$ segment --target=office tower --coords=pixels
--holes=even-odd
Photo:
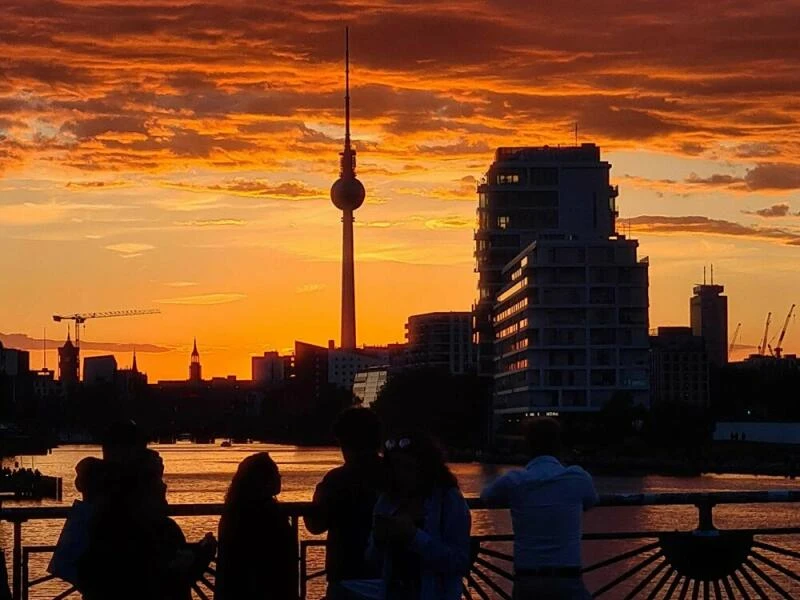
[[[690,313],[692,333],[703,338],[710,364],[719,367],[728,363],[728,309],[727,296],[723,295],[724,289],[723,285],[713,284],[713,270],[711,284],[696,285],[693,290],[693,295],[690,300]]]
[[[479,276],[477,301],[473,308],[475,337],[478,347],[478,360],[481,373],[492,374],[494,367],[494,337],[492,313],[499,289],[504,285],[502,271],[508,262],[535,240],[552,236],[606,239],[615,233],[617,189],[609,185],[610,164],[600,160],[600,150],[595,144],[584,144],[577,147],[502,147],[497,149],[495,159],[478,188],[478,228],[475,235],[476,270]]]

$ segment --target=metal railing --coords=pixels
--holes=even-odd
[[[760,505],[775,503],[800,503],[800,491],[744,492],[640,494],[602,496],[598,507],[646,507],[689,506],[697,508],[698,523],[696,528],[683,531],[638,531],[587,533],[582,536],[586,542],[598,542],[613,546],[620,542],[636,545],[583,567],[584,575],[600,580],[593,588],[592,597],[615,598],[705,598],[800,598],[800,539],[794,538],[791,548],[783,545],[788,536],[800,536],[800,517],[795,517],[789,527],[730,529],[721,531],[713,523],[714,506],[727,505]],[[513,575],[512,535],[473,535],[472,542],[472,566],[465,580],[464,598],[510,600]],[[28,600],[33,589],[55,579],[47,573],[31,579],[29,564],[32,556],[52,553],[54,545],[24,545],[23,524],[40,520],[65,520],[71,507],[0,508],[0,519],[13,525],[13,540],[11,574],[13,600]],[[309,512],[310,503],[284,503],[284,508],[294,529],[300,577],[298,584],[301,599],[307,598],[308,584],[324,578],[325,570],[308,571],[309,550],[325,546],[321,539],[300,539],[300,517]],[[171,517],[218,517],[224,507],[220,504],[185,504],[170,506]],[[214,589],[214,569],[210,570],[194,588],[195,597],[205,600]],[[52,600],[78,596],[78,592],[66,583]],[[486,510],[477,498],[468,501],[472,510]]]

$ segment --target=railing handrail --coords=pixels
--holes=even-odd
[[[773,490],[767,491],[686,493],[646,493],[601,495],[597,507],[623,507],[664,505],[685,506],[733,504],[789,503],[800,502],[800,490]],[[35,519],[64,519],[69,515],[71,505],[42,507],[0,507],[0,521],[19,522]],[[174,517],[203,516],[220,516],[225,505],[221,503],[187,503],[169,505],[168,515]],[[280,502],[287,515],[298,517],[307,514],[312,507],[312,503],[307,501],[299,502]],[[502,509],[502,506],[487,507],[479,498],[468,498],[467,503],[472,510],[488,509]]]

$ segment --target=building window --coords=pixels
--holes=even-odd
[[[520,177],[518,173],[502,173],[497,175],[497,183],[501,185],[508,184],[516,184],[520,183]]]
[[[539,186],[551,186],[558,185],[558,168],[531,168],[531,184]]]
[[[502,321],[516,313],[524,309],[528,306],[528,298],[524,298],[511,306],[495,316],[495,323],[498,323]]]
[[[498,228],[502,229],[506,229],[509,227],[510,223],[510,217],[505,215],[498,216],[497,223]]]
[[[613,370],[591,370],[591,386],[612,386],[616,384],[616,372]]]

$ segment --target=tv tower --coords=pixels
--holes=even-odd
[[[345,349],[355,349],[356,343],[355,295],[353,233],[354,211],[363,204],[365,197],[365,188],[356,176],[356,151],[351,148],[350,127],[349,62],[349,28],[346,28],[345,61],[345,133],[344,148],[340,155],[340,176],[331,188],[331,200],[336,207],[342,211],[343,235],[342,266],[341,339],[341,347]]]

